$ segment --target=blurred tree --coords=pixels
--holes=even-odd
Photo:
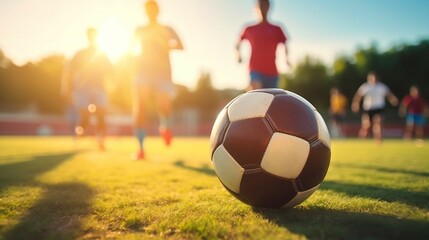
[[[344,55],[335,59],[331,67],[316,59],[309,57],[304,58],[296,67],[294,73],[281,76],[281,87],[296,92],[306,98],[322,111],[326,110],[329,104],[329,89],[333,86],[339,87],[350,100],[358,87],[366,80],[366,76],[369,71],[375,71],[383,82],[387,84],[400,99],[408,93],[409,87],[414,84],[420,87],[422,95],[429,100],[429,40],[423,40],[414,44],[398,44],[385,51],[380,51],[374,42],[367,47],[361,46],[349,55]],[[60,55],[48,56],[35,63],[30,62],[22,66],[16,66],[0,49],[0,111],[15,110],[30,106],[36,106],[39,111],[45,113],[61,113],[63,105],[60,96],[60,77],[65,61],[64,57]],[[236,90],[224,90],[220,91],[213,88],[210,74],[202,72],[199,78],[195,90],[191,91],[183,86],[178,86],[173,104],[176,109],[195,108],[206,118],[212,118],[226,103],[241,92]],[[132,68],[132,56],[126,56],[116,64],[115,81],[108,83],[109,102],[117,109],[122,112],[130,112],[132,103]]]
[[[302,62],[298,63],[293,76],[285,76],[288,80],[286,84],[288,90],[298,93],[309,101],[317,108],[322,108],[326,109],[329,104],[329,89],[332,84],[328,71],[327,67],[320,61],[311,57],[307,56]]]
[[[22,110],[30,107],[34,110],[44,113],[53,113],[57,114],[62,112],[63,107],[60,94],[60,78],[65,60],[63,56],[57,56],[59,55],[45,57],[35,64],[30,62],[22,66],[17,66],[10,62],[8,63],[6,67],[1,66],[0,77],[0,105],[3,111],[11,111]]]
[[[193,101],[193,94],[186,86],[180,85],[176,85],[176,95],[172,102],[173,106],[174,109],[179,110],[185,109],[191,107],[195,107]]]
[[[34,65],[37,69],[37,74],[31,78],[29,75],[29,81],[32,81],[33,86],[32,90],[35,93],[33,101],[37,104],[39,112],[44,113],[55,113],[57,114],[62,112],[64,105],[60,91],[61,87],[61,77],[65,64],[65,57],[61,55],[51,55],[53,56],[48,56],[42,59]]]
[[[365,78],[365,73],[360,73],[350,59],[345,56],[343,56],[336,59],[333,64],[332,69],[332,85],[338,87],[342,91],[344,95],[351,99],[356,90],[363,82]]]
[[[11,64],[11,61],[4,53],[0,48],[0,68],[4,69],[8,67],[9,64]]]
[[[205,72],[202,72],[197,82],[196,88],[193,95],[193,103],[195,107],[199,110],[200,117],[207,118],[212,118],[213,112],[216,112],[217,108],[219,104],[220,96],[218,91],[212,86],[212,82],[210,74]]]

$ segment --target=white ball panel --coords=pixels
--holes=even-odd
[[[312,110],[316,111],[316,108],[307,100],[301,96],[293,92],[285,90],[287,93],[287,94],[292,96],[300,100],[310,107]]]
[[[298,192],[298,194],[287,204],[283,206],[283,208],[292,207],[298,205],[304,201],[308,198],[317,190],[320,185],[318,185],[306,191],[302,192]]]
[[[316,121],[317,119],[318,130],[319,140],[324,143],[324,144],[330,148],[331,146],[331,142],[330,138],[329,131],[325,122],[323,119],[323,117],[316,111],[315,110]]]
[[[218,137],[219,130],[220,126],[221,128],[223,123],[222,121],[224,118],[225,114],[227,114],[227,110],[225,109],[223,109],[218,115],[215,121],[211,131],[210,140],[210,144],[211,146],[215,146]]]
[[[260,92],[253,92],[244,94],[239,98],[234,101],[228,108],[228,114],[230,121],[236,121],[251,118],[261,117],[265,117],[267,111],[270,105],[274,98],[274,95],[266,93]]]
[[[239,194],[241,180],[244,173],[244,168],[241,167],[233,158],[227,151],[223,145],[220,145],[214,153],[212,162],[216,171],[217,175],[224,185],[234,192]]]
[[[286,134],[276,132],[273,135],[269,143],[261,163],[261,167],[266,171],[274,175],[290,179],[295,179],[301,172],[305,164],[309,154],[310,146],[308,142],[300,138]]]

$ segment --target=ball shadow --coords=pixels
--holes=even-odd
[[[292,209],[278,210],[264,209],[254,208],[253,210],[264,218],[281,227],[293,233],[302,235],[309,239],[429,239],[429,222],[406,219],[401,219],[394,217],[375,214],[351,212],[319,208],[305,209],[297,207]]]
[[[174,163],[174,165],[177,167],[188,170],[204,174],[211,176],[216,176],[216,174],[214,170],[207,164],[205,164],[201,167],[197,167],[186,165],[185,161],[181,160],[179,160]]]

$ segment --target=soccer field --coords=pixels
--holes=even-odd
[[[327,175],[319,190],[301,205],[292,209],[278,210],[256,209],[246,205],[237,200],[224,189],[217,178],[210,163],[209,138],[176,138],[171,148],[166,148],[159,138],[149,138],[147,142],[147,161],[132,161],[131,154],[137,148],[133,138],[108,138],[106,153],[97,151],[93,139],[82,139],[77,143],[66,137],[0,137],[0,239],[165,239],[370,239],[429,239],[429,143],[419,148],[415,143],[398,140],[386,140],[380,146],[369,140],[333,140],[331,164]]]

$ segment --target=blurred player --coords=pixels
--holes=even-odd
[[[424,126],[425,122],[424,113],[425,109],[427,110],[428,106],[426,102],[420,95],[419,90],[417,86],[411,86],[409,93],[409,95],[405,96],[401,103],[400,108],[400,115],[406,115],[406,127],[404,135],[404,139],[410,139],[413,134],[413,128],[415,132],[415,136],[420,142],[423,141],[424,135]]]
[[[276,51],[279,44],[284,44],[286,59],[286,65],[291,66],[288,57],[288,50],[286,43],[287,38],[281,27],[270,23],[267,17],[270,6],[270,0],[257,0],[257,8],[259,15],[259,21],[257,24],[248,26],[244,29],[236,45],[236,51],[239,64],[242,60],[240,51],[240,47],[243,40],[248,40],[251,47],[251,54],[249,66],[250,74],[250,84],[247,89],[248,90],[263,88],[274,88],[278,86],[279,77],[276,65]]]
[[[62,87],[63,95],[73,103],[79,114],[79,120],[74,133],[79,136],[84,134],[89,124],[90,113],[95,113],[97,120],[97,137],[100,150],[105,150],[104,138],[106,129],[105,116],[107,101],[107,97],[104,83],[106,79],[111,73],[113,68],[106,55],[99,51],[97,45],[97,31],[93,28],[88,28],[87,35],[89,44],[87,48],[81,50],[76,53],[69,63],[64,72],[62,82]]]
[[[352,105],[352,112],[358,112],[360,108],[360,102],[363,97],[363,108],[364,112],[361,119],[362,123],[361,127],[359,131],[359,137],[364,138],[367,136],[369,128],[372,126],[373,135],[376,141],[380,143],[382,139],[381,124],[382,126],[382,114],[384,110],[385,106],[385,98],[387,98],[392,105],[396,106],[398,103],[398,99],[394,96],[386,85],[378,81],[376,74],[374,72],[370,72],[367,76],[367,82],[362,84],[354,95]]]
[[[330,124],[331,130],[331,135],[334,137],[341,137],[343,136],[341,124],[346,114],[347,99],[341,92],[338,88],[335,87],[331,89],[330,94],[330,114],[331,120]]]
[[[137,57],[135,77],[134,80],[136,97],[133,111],[135,134],[139,143],[139,150],[136,157],[138,159],[144,159],[144,140],[146,131],[148,104],[152,103],[151,98],[153,95],[156,108],[158,112],[160,122],[159,131],[168,147],[172,139],[172,134],[170,126],[171,106],[170,98],[174,91],[174,87],[172,80],[169,53],[171,49],[183,49],[182,43],[174,30],[170,27],[160,24],[157,19],[159,12],[159,8],[157,2],[153,0],[147,0],[144,5],[146,14],[149,21],[147,25],[137,28],[135,34],[135,38],[141,46],[141,54]]]

